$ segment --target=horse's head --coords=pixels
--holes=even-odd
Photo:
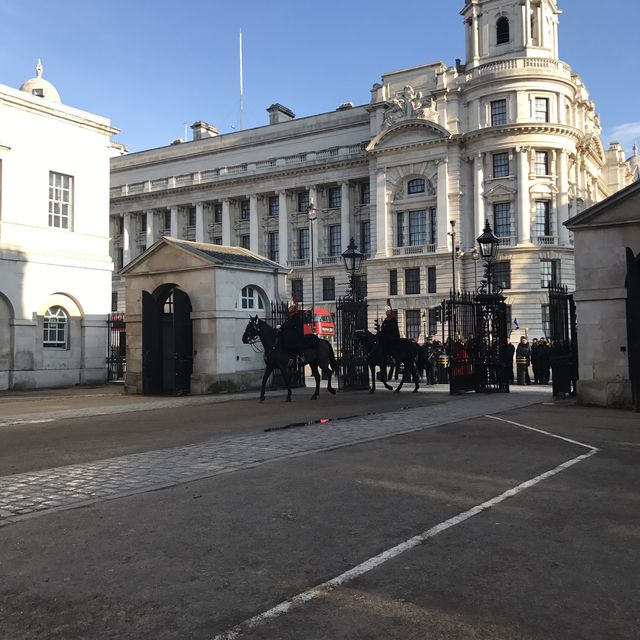
[[[243,334],[242,339],[243,344],[249,344],[254,342],[260,338],[260,330],[258,316],[249,316],[250,319],[247,325]]]

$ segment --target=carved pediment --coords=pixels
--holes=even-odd
[[[376,151],[382,151],[386,149],[394,149],[438,141],[444,141],[450,138],[451,134],[447,130],[436,123],[431,121],[430,120],[404,120],[384,130],[380,133],[371,141],[367,147],[367,152]]]
[[[503,183],[492,184],[492,188],[485,190],[485,197],[509,197],[513,196],[518,192],[513,187],[507,184]]]

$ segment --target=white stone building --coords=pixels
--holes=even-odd
[[[315,303],[328,308],[344,292],[347,278],[339,260],[352,235],[368,257],[360,280],[368,295],[371,319],[381,314],[387,297],[398,310],[401,329],[409,338],[435,332],[434,308],[452,287],[454,258],[457,288],[473,289],[482,269],[472,258],[475,241],[488,218],[503,247],[496,277],[503,285],[513,319],[533,336],[547,332],[547,284],[556,280],[574,288],[573,240],[563,222],[632,181],[634,173],[619,144],[603,149],[599,118],[582,80],[558,56],[558,6],[554,0],[467,0],[463,9],[467,59],[452,66],[437,62],[386,74],[373,87],[368,105],[341,104],[334,112],[296,119],[292,111],[276,103],[269,108],[269,125],[223,135],[203,121],[193,124],[193,140],[116,158],[111,164],[111,253],[118,268],[123,266],[164,234],[186,239],[246,247],[290,268],[290,286],[307,306],[312,302],[310,266],[314,259]],[[311,224],[306,212],[310,201],[318,207],[318,219]],[[122,282],[115,276],[114,288],[123,311]]]
[[[25,82],[18,90],[0,84],[0,389],[23,389],[103,382],[106,377],[106,316],[110,307],[112,263],[109,253],[109,161],[113,154],[110,138],[116,131],[107,119],[62,104],[57,89],[42,77],[42,66],[38,61],[36,77]]]

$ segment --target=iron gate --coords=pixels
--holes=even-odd
[[[124,314],[112,313],[107,316],[107,331],[108,335],[106,363],[107,365],[108,381],[123,380],[126,369],[126,326]]]
[[[627,295],[626,308],[628,344],[629,372],[632,390],[632,399],[635,410],[640,412],[640,253],[635,257],[633,251],[627,246],[626,250],[627,268]]]
[[[573,295],[569,294],[567,286],[557,285],[549,287],[549,320],[551,348],[552,386],[554,398],[565,395],[575,396],[578,377],[578,360],[576,310]]]
[[[336,311],[337,358],[340,370],[338,384],[340,390],[354,390],[369,389],[369,375],[366,354],[363,346],[356,338],[356,329],[367,329],[368,323],[367,303],[364,299],[348,297],[338,298]]]
[[[507,318],[507,310],[504,297],[498,294],[487,294],[457,293],[451,292],[449,300],[444,300],[445,315],[448,322],[449,336],[446,347],[449,358],[449,375],[450,393],[455,394],[465,391],[488,392],[509,392],[509,378],[506,346],[508,333]]]
[[[288,316],[288,306],[286,302],[271,302],[271,313],[269,322],[272,327],[277,327],[283,324],[286,320]],[[290,374],[290,384],[292,388],[305,387],[305,381],[304,365],[299,365],[289,370]],[[287,389],[281,371],[276,369],[272,374],[267,382],[268,388],[274,390]]]

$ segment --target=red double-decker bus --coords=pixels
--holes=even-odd
[[[315,316],[312,322],[310,309],[305,311],[305,316],[304,333],[309,334],[314,333],[314,324],[315,326],[315,333],[318,337],[329,338],[333,338],[334,334],[334,318],[330,311],[326,309],[318,307],[315,307]]]

